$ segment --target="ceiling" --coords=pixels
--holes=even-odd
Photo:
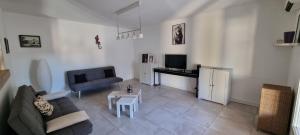
[[[192,15],[196,12],[212,10],[218,8],[223,8],[234,4],[238,4],[242,2],[250,1],[252,0],[141,0],[142,5],[140,11],[142,17],[142,21],[143,25],[153,25],[161,22],[168,19],[174,19],[187,17]],[[117,15],[114,12],[129,5],[138,0],[73,0],[93,11],[97,14],[101,14],[106,17],[112,20],[116,20]],[[118,17],[120,22],[124,25],[131,27],[132,26],[137,26],[138,20],[138,12],[139,14],[138,7]]]
[[[141,12],[143,24],[148,25],[154,24],[158,23],[171,16],[179,9],[183,6],[190,2],[196,0],[141,0],[142,5],[141,6]],[[103,15],[111,19],[116,20],[116,14],[114,14],[114,12],[138,0],[73,0],[87,7],[95,12]],[[138,13],[139,13],[138,8],[136,8],[132,10],[120,16],[119,15],[119,19],[123,24],[128,25],[133,25],[138,22],[137,21]],[[197,0],[200,1],[206,1],[204,0]]]
[[[115,26],[117,20],[116,18],[117,16],[114,12],[129,5],[138,0],[0,0],[0,8],[10,11],[30,14],[47,16],[67,19],[86,22],[99,23],[106,25],[110,25]],[[205,11],[213,10],[217,8],[223,8],[244,2],[254,0],[141,0],[142,4],[140,10],[143,25],[154,25],[168,19],[172,19],[183,18],[188,17],[200,12]],[[118,17],[121,24],[126,27],[130,28],[138,26],[138,7]]]

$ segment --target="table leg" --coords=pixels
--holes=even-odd
[[[154,78],[153,86],[156,86],[156,82],[155,75],[155,71],[154,73],[154,77],[153,80]]]
[[[124,111],[127,109],[125,109],[125,105],[120,106],[123,107],[121,108],[123,112]]]
[[[109,110],[113,109],[112,108],[112,106],[111,97],[109,96],[107,97]]]
[[[130,111],[130,118],[133,118],[133,104],[131,104],[129,108],[130,109],[129,113]]]
[[[143,94],[139,93],[138,98],[138,102],[141,103],[142,103],[142,95]]]
[[[158,73],[158,85],[161,85],[161,73]]]
[[[121,105],[117,104],[117,116],[119,119],[120,115],[120,106]]]

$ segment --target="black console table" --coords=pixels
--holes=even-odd
[[[188,77],[197,79],[196,80],[196,85],[195,90],[196,88],[196,98],[198,95],[198,82],[199,74],[199,70],[201,66],[202,65],[197,65],[197,69],[193,70],[179,70],[163,68],[153,68],[154,74],[154,86],[159,86],[161,83],[161,73],[174,75]],[[158,73],[158,83],[156,83],[156,77],[155,73]]]

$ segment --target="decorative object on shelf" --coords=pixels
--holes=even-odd
[[[142,63],[148,63],[148,54],[142,54]]]
[[[95,37],[95,41],[98,46],[98,49],[102,49],[101,42],[99,36],[100,35],[96,35]]]
[[[295,32],[296,31],[290,31],[288,32],[284,32],[284,43],[293,43],[294,42]]]
[[[6,38],[4,38],[5,48],[7,54],[11,53],[10,52],[8,39]]]
[[[116,38],[117,40],[128,39],[139,39],[143,38],[142,28],[141,13],[141,1],[139,0],[135,2],[115,12],[115,13],[117,16],[117,31]],[[139,25],[138,28],[132,30],[121,32],[120,33],[120,29],[119,16],[135,8],[138,8],[138,21]]]
[[[132,93],[133,92],[132,88],[133,89],[131,85],[128,85],[127,88],[127,93]]]
[[[43,90],[48,92],[49,93],[51,92],[52,84],[52,77],[50,68],[47,61],[48,60],[42,59],[36,61],[37,63],[36,70],[35,68],[36,74],[36,83],[37,83],[36,85],[38,86],[39,90]]]
[[[37,48],[41,48],[41,43],[40,36],[32,35],[19,35],[20,46],[22,47]]]
[[[180,23],[182,24],[177,24],[172,26],[172,44],[175,45],[180,45],[185,44],[185,23]]]

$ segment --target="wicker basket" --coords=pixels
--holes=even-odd
[[[293,93],[290,87],[275,85],[268,84],[264,84],[261,92],[261,96],[260,103],[258,119],[257,128],[260,130],[272,133],[278,135],[287,135],[289,127],[290,119],[292,104],[293,97]]]

